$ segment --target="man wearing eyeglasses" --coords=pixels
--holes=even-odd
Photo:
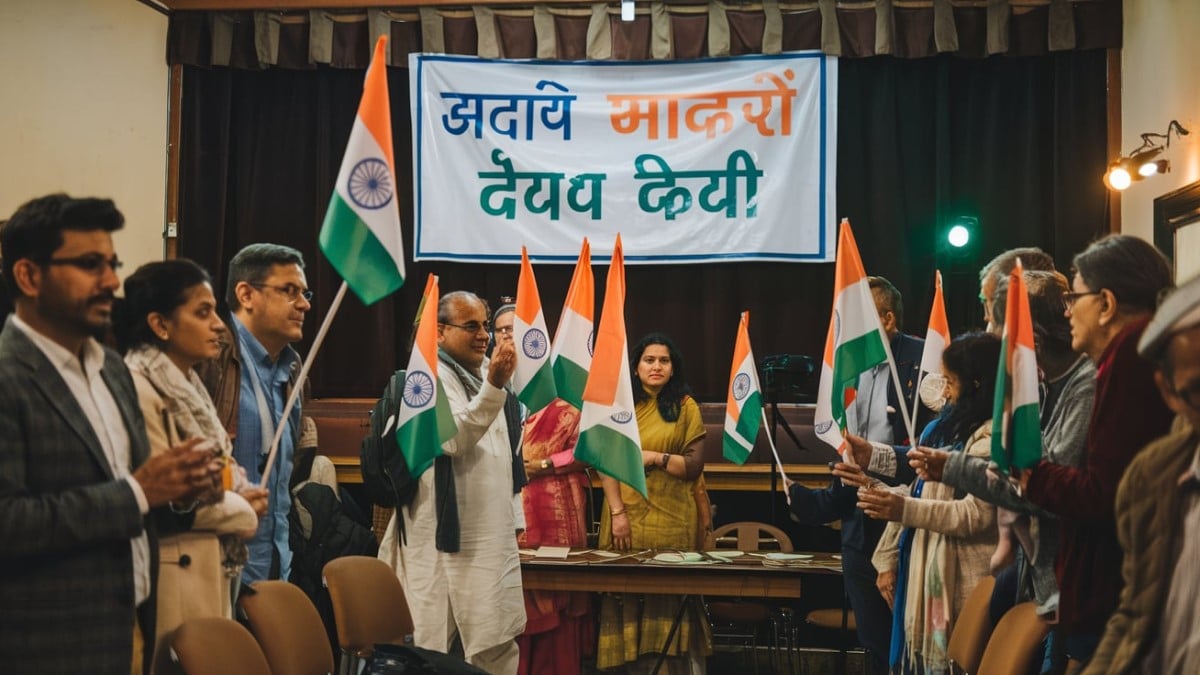
[[[1196,622],[1200,615],[1200,435],[1200,281],[1197,276],[1166,297],[1143,334],[1137,351],[1158,366],[1154,377],[1164,400],[1177,417],[1170,433],[1146,446],[1131,462],[1118,488],[1115,505],[1117,535],[1124,553],[1122,572],[1125,584],[1117,608],[1109,620],[1101,641],[1084,672],[1088,674],[1127,672],[1158,673],[1200,673],[1200,644],[1196,637]]]
[[[256,535],[248,544],[249,556],[241,576],[245,584],[264,579],[289,579],[291,568],[288,515],[291,505],[289,486],[295,453],[302,429],[301,407],[298,403],[284,420],[283,410],[301,365],[299,355],[290,345],[302,338],[305,316],[312,307],[301,252],[287,246],[259,243],[246,246],[229,263],[226,298],[231,313],[229,341],[218,358],[197,368],[232,438],[234,455],[253,483],[259,482],[278,425],[286,425],[271,475],[265,484],[271,495],[268,513],[260,519]]]
[[[412,503],[398,510],[393,518],[404,518],[405,540],[398,548],[395,523],[391,523],[380,546],[381,557],[395,568],[403,585],[414,622],[414,642],[419,647],[448,653],[456,635],[460,636],[466,661],[492,674],[516,675],[519,653],[515,638],[523,632],[526,620],[521,584],[520,563],[514,532],[515,515],[522,505],[513,495],[513,458],[505,412],[506,386],[515,368],[516,354],[512,341],[498,340],[490,360],[486,356],[491,332],[485,303],[472,293],[460,291],[441,296],[438,308],[438,373],[459,432],[442,446],[443,454],[421,477]]]
[[[25,203],[0,230],[4,282],[15,307],[0,335],[0,669],[7,673],[141,673],[153,653],[154,621],[153,577],[157,568],[156,521],[182,530],[190,527],[191,514],[172,514],[168,503],[189,504],[215,490],[220,470],[207,451],[194,452],[198,438],[150,458],[148,441],[133,382],[120,356],[96,341],[110,326],[119,265],[110,233],[123,227],[123,216],[108,199],[76,199],[57,193]]]

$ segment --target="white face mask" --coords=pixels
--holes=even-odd
[[[927,373],[921,382],[919,392],[919,396],[923,404],[934,412],[940,412],[946,403],[945,394],[945,378],[941,374],[933,373]]]

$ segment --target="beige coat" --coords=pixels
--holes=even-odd
[[[948,590],[947,635],[953,628],[954,621],[968,597],[980,580],[989,574],[989,560],[998,540],[994,506],[972,495],[957,499],[953,488],[940,482],[926,482],[920,498],[906,498],[901,522],[890,522],[876,549],[872,562],[879,572],[895,570],[898,565],[898,538],[902,527],[914,528],[905,606],[905,634],[910,651],[919,651],[927,664],[936,669],[945,665],[944,645],[937,644],[927,632],[926,607],[933,594],[925,587],[929,565],[940,563],[941,578]],[[986,457],[990,454],[991,421],[978,427],[967,441],[964,452],[972,456]]]
[[[192,530],[160,537],[157,594],[157,612],[156,633],[158,646],[163,649],[168,641],[160,638],[189,619],[216,616],[232,618],[232,580],[225,575],[222,564],[223,554],[218,535],[239,532],[252,535],[258,523],[257,516],[247,500],[233,492],[226,492],[221,503],[197,508]],[[161,453],[180,442],[174,422],[161,395],[141,372],[133,369],[132,374],[146,426],[151,454]],[[155,661],[164,657],[156,652]]]

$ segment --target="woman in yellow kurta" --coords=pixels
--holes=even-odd
[[[689,394],[680,353],[668,336],[651,332],[633,348],[631,356],[638,427],[641,440],[648,501],[632,488],[604,476],[605,507],[601,519],[600,546],[620,550],[664,549],[695,550],[700,523],[695,489],[703,471],[702,447],[705,430],[698,405]],[[662,651],[681,598],[677,596],[621,594],[602,597],[597,665],[602,669],[624,666],[628,672],[650,672]],[[662,672],[680,673],[703,672],[705,659],[711,652],[711,630],[698,601],[691,601],[669,648]]]

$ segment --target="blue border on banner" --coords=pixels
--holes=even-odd
[[[624,260],[632,262],[676,262],[699,261],[726,262],[821,260],[826,257],[827,240],[826,231],[832,221],[827,213],[826,186],[827,182],[828,102],[828,76],[829,60],[826,54],[816,51],[764,54],[688,59],[688,63],[743,61],[748,60],[819,59],[820,140],[819,199],[818,252],[793,254],[789,253],[747,252],[680,255],[625,255]],[[515,66],[530,65],[540,66],[547,65],[588,67],[603,66],[607,67],[618,66],[662,65],[667,62],[658,60],[616,61],[579,61],[536,59],[488,59],[473,56],[417,53],[416,58],[416,90],[409,93],[416,106],[413,125],[417,135],[414,151],[414,260],[437,260],[457,262],[519,263],[522,256],[515,254],[459,254],[447,252],[421,252],[422,214],[422,162],[424,106],[421,96],[425,62],[461,62],[502,63]],[[575,263],[578,255],[530,255],[531,262],[552,262]],[[600,262],[611,261],[611,255],[592,254],[592,260]]]

